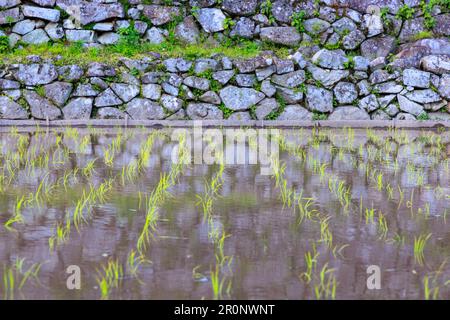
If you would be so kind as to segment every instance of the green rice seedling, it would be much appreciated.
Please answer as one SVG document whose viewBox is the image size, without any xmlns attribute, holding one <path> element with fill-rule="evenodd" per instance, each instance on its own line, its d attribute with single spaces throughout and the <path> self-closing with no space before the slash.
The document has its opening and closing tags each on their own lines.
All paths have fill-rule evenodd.
<svg viewBox="0 0 450 320">
<path fill-rule="evenodd" d="M 136 255 L 136 251 L 132 249 L 128 255 L 127 262 L 127 268 L 130 274 L 133 276 L 137 277 L 139 270 L 139 269 L 142 264 L 149 264 L 150 262 L 149 260 L 142 257 L 143 256 L 138 256 Z"/>
<path fill-rule="evenodd" d="M 374 223 L 375 209 L 373 208 L 366 208 L 365 211 L 365 224 Z"/>
<path fill-rule="evenodd" d="M 20 197 L 22 198 L 17 198 L 13 216 L 4 223 L 5 228 L 9 230 L 13 230 L 12 225 L 16 223 L 22 224 L 25 222 L 21 213 L 23 205 L 25 201 L 25 196 Z"/>
<path fill-rule="evenodd" d="M 100 289 L 101 293 L 101 299 L 105 300 L 109 299 L 111 289 L 116 288 L 120 286 L 123 275 L 123 267 L 119 264 L 118 260 L 109 260 L 107 264 L 102 266 L 100 270 L 97 270 L 97 274 L 96 281 Z"/>
<path fill-rule="evenodd" d="M 430 233 L 428 234 L 422 234 L 417 237 L 414 238 L 414 256 L 415 260 L 419 265 L 423 265 L 425 257 L 424 254 L 424 250 L 428 240 L 431 238 L 432 234 Z"/>
<path fill-rule="evenodd" d="M 226 278 L 224 277 L 220 278 L 220 269 L 218 265 L 217 264 L 213 270 L 212 268 L 210 273 L 211 277 L 211 283 L 213 294 L 213 298 L 214 300 L 218 300 L 222 298 L 223 297 L 223 293 L 224 285 Z"/>
<path fill-rule="evenodd" d="M 328 248 L 332 248 L 333 240 L 333 235 L 331 230 L 329 226 L 329 222 L 332 216 L 328 216 L 324 218 L 321 218 L 320 223 L 320 238 L 319 242 L 323 242 Z"/>
<path fill-rule="evenodd" d="M 96 158 L 89 161 L 88 162 L 82 170 L 82 174 L 86 177 L 91 177 L 92 175 L 95 171 L 95 163 L 97 160 L 97 158 Z"/>
<path fill-rule="evenodd" d="M 315 296 L 317 300 L 324 299 L 335 299 L 336 297 L 337 281 L 334 272 L 336 270 L 328 268 L 328 263 L 325 263 L 320 272 L 319 276 L 314 285 L 314 290 Z"/>
<path fill-rule="evenodd" d="M 378 218 L 378 231 L 380 235 L 380 239 L 385 239 L 387 235 L 388 231 L 388 228 L 387 221 L 384 215 L 380 212 L 379 211 Z"/>
<path fill-rule="evenodd" d="M 316 249 L 314 242 L 313 245 L 312 251 L 307 251 L 305 254 L 304 258 L 306 266 L 306 270 L 305 272 L 301 274 L 301 278 L 303 278 L 308 284 L 312 279 L 313 273 L 315 272 L 319 255 L 319 254 Z"/>
</svg>

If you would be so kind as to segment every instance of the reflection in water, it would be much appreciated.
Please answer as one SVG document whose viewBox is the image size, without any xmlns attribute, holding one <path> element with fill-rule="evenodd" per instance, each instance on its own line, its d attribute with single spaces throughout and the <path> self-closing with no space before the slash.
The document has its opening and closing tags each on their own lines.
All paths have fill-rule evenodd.
<svg viewBox="0 0 450 320">
<path fill-rule="evenodd" d="M 216 129 L 215 134 L 196 136 L 189 130 L 114 129 L 81 129 L 65 128 L 56 130 L 35 129 L 29 132 L 6 128 L 0 135 L 0 219 L 1 298 L 9 299 L 242 299 L 399 299 L 450 298 L 450 231 L 447 214 L 450 209 L 450 135 L 449 131 L 320 129 L 293 129 L 268 132 L 269 147 L 250 134 L 242 145 L 247 148 L 231 150 L 225 132 Z M 367 284 L 369 266 L 379 266 L 381 273 L 381 289 L 369 290 Z M 81 277 L 80 290 L 68 290 L 68 266 L 79 266 Z M 245 154 L 243 163 L 226 161 L 233 150 L 235 161 L 243 149 Z M 200 158 L 196 157 L 194 149 L 202 140 Z M 272 151 L 261 158 L 261 150 Z"/>
</svg>

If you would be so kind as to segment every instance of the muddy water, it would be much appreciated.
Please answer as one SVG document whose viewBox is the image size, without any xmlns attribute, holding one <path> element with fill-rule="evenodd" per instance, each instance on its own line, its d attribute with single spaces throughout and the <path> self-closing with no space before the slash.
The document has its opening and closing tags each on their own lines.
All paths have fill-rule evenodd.
<svg viewBox="0 0 450 320">
<path fill-rule="evenodd" d="M 21 131 L 5 128 L 0 135 L 0 255 L 2 279 L 13 275 L 14 281 L 0 284 L 0 297 L 11 299 L 297 299 L 399 299 L 450 298 L 450 135 L 449 131 L 310 129 L 283 130 L 270 139 L 279 145 L 279 156 L 271 158 L 270 168 L 279 168 L 279 176 L 261 169 L 268 163 L 225 163 L 222 174 L 218 164 L 181 164 L 179 173 L 158 201 L 148 197 L 158 185 L 162 173 L 174 172 L 173 154 L 179 155 L 178 142 L 171 139 L 172 130 L 128 129 L 69 129 Z M 81 222 L 75 227 L 76 202 L 94 190 L 98 191 L 104 182 L 109 182 L 102 197 L 96 197 L 83 210 Z M 157 212 L 148 231 L 145 250 L 137 246 L 152 204 Z M 68 289 L 68 266 L 80 267 L 80 289 Z M 368 289 L 368 266 L 380 267 L 380 289 Z M 219 186 L 212 196 L 210 210 L 205 212 L 199 200 L 212 193 L 208 186 L 214 177 L 219 177 Z M 414 249 L 414 243 L 428 236 L 422 254 Z M 107 265 L 120 269 L 116 276 L 108 277 Z M 200 141 L 187 132 L 187 141 Z M 65 231 L 65 236 L 57 238 L 58 228 Z M 143 148 L 151 135 L 150 149 Z M 307 263 L 308 253 L 312 258 L 311 269 Z M 23 196 L 23 204 L 16 210 L 17 203 Z M 131 264 L 129 257 L 133 251 L 136 255 Z M 132 170 L 135 163 L 140 163 L 138 170 Z M 255 149 L 251 142 L 246 151 Z M 213 289 L 216 280 L 221 288 Z"/>
</svg>

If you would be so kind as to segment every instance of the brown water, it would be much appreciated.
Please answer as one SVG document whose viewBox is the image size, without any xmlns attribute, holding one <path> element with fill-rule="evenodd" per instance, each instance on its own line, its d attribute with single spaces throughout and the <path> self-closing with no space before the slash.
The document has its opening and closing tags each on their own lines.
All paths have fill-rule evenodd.
<svg viewBox="0 0 450 320">
<path fill-rule="evenodd" d="M 171 130 L 129 129 L 79 129 L 37 130 L 26 132 L 4 128 L 0 137 L 0 296 L 5 299 L 213 299 L 399 299 L 450 298 L 450 132 L 445 130 L 431 131 L 406 130 L 294 129 L 280 131 L 280 138 L 279 161 L 272 160 L 272 168 L 281 168 L 280 176 L 262 174 L 260 164 L 225 164 L 222 175 L 218 164 L 176 164 L 170 159 L 177 142 L 171 140 Z M 159 183 L 162 172 L 176 172 L 175 177 L 157 200 L 148 197 Z M 369 265 L 379 266 L 381 273 L 381 290 L 369 290 L 366 284 Z M 81 268 L 81 289 L 69 290 L 66 284 L 70 264 Z M 76 203 L 81 199 L 89 199 L 76 225 Z M 422 254 L 414 251 L 414 242 L 429 235 Z M 220 183 L 215 193 L 205 187 L 215 176 Z M 147 229 L 144 223 L 152 206 L 156 213 Z M 107 277 L 107 265 L 119 268 L 117 276 Z M 200 199 L 211 199 L 210 211 L 202 209 Z M 98 190 L 103 182 L 106 191 L 89 196 L 89 190 Z M 309 253 L 314 259 L 309 273 L 305 257 Z M 23 205 L 16 211 L 16 204 L 23 196 Z M 298 203 L 309 210 L 306 214 L 299 209 Z M 216 279 L 222 288 L 212 290 Z M 66 235 L 57 237 L 57 227 Z M 138 246 L 139 239 L 144 239 L 145 246 Z"/>
</svg>

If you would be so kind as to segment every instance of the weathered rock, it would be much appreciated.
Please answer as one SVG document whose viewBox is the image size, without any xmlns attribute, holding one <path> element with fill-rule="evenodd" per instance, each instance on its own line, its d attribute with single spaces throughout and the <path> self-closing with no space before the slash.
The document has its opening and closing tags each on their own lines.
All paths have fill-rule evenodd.
<svg viewBox="0 0 450 320">
<path fill-rule="evenodd" d="M 28 17 L 40 19 L 53 22 L 58 22 L 60 18 L 60 11 L 55 9 L 51 9 L 38 7 L 34 6 L 33 6 L 26 5 L 22 6 L 22 12 L 25 17 Z"/>
<path fill-rule="evenodd" d="M 446 12 L 448 13 L 444 14 L 438 15 L 434 17 L 435 21 L 435 24 L 433 28 L 433 33 L 438 36 L 450 36 L 450 13 Z M 448 9 L 448 5 L 447 3 L 447 7 Z"/>
<path fill-rule="evenodd" d="M 100 94 L 95 98 L 94 104 L 96 107 L 100 107 L 115 106 L 120 105 L 123 103 L 121 99 L 110 89 L 112 88 L 108 88 Z"/>
<path fill-rule="evenodd" d="M 422 32 L 426 31 L 426 29 L 424 25 L 424 18 L 422 17 L 418 17 L 420 18 L 416 18 L 409 20 L 404 21 L 402 29 L 399 36 L 399 39 L 401 43 L 407 42 L 413 40 L 416 35 Z"/>
<path fill-rule="evenodd" d="M 254 21 L 250 19 L 245 17 L 241 17 L 237 22 L 231 31 L 229 35 L 233 37 L 236 36 L 249 39 L 253 38 L 255 27 L 255 23 Z"/>
<path fill-rule="evenodd" d="M 216 93 L 212 91 L 207 91 L 199 97 L 199 100 L 203 102 L 208 103 L 219 105 L 221 102 L 221 100 L 217 93 Z"/>
<path fill-rule="evenodd" d="M 304 27 L 307 32 L 311 34 L 315 34 L 316 35 L 321 33 L 328 29 L 330 27 L 330 23 L 324 20 L 317 18 L 311 18 L 313 19 L 309 19 L 304 22 Z"/>
<path fill-rule="evenodd" d="M 200 32 L 193 16 L 189 16 L 184 19 L 182 23 L 178 24 L 175 29 L 175 34 L 178 38 L 179 39 L 187 43 L 197 43 L 199 40 L 200 36 Z"/>
<path fill-rule="evenodd" d="M 201 74 L 207 71 L 216 71 L 218 68 L 218 63 L 217 61 L 213 59 L 201 58 L 202 59 L 197 59 L 195 62 L 194 69 L 194 73 L 197 75 Z"/>
<path fill-rule="evenodd" d="M 65 119 L 70 119 L 85 120 L 90 119 L 91 114 L 92 110 L 93 100 L 92 98 L 85 98 L 81 97 L 79 98 L 75 98 L 70 101 L 62 110 Z"/>
<path fill-rule="evenodd" d="M 137 120 L 158 120 L 165 119 L 166 115 L 162 106 L 155 102 L 147 99 L 135 98 L 126 105 L 126 111 L 132 119 Z"/>
<path fill-rule="evenodd" d="M 80 66 L 76 65 L 66 65 L 68 66 L 63 66 L 58 68 L 58 73 L 61 78 L 66 81 L 74 81 L 78 80 L 83 76 L 84 72 L 82 68 Z"/>
<path fill-rule="evenodd" d="M 379 104 L 377 98 L 374 94 L 370 94 L 359 101 L 358 104 L 359 108 L 366 110 L 367 112 L 371 112 L 379 108 Z"/>
<path fill-rule="evenodd" d="M 410 114 L 401 112 L 396 115 L 395 120 L 404 120 L 411 121 L 416 120 L 416 117 Z"/>
<path fill-rule="evenodd" d="M 301 36 L 295 28 L 291 27 L 267 27 L 265 28 L 261 28 L 260 35 L 261 40 L 283 45 L 290 46 L 297 46 L 301 40 Z"/>
<path fill-rule="evenodd" d="M 159 44 L 165 41 L 165 38 L 163 30 L 160 29 L 155 27 L 153 27 L 146 31 L 144 38 L 146 40 L 150 43 L 153 44 Z"/>
<path fill-rule="evenodd" d="M 79 21 L 82 25 L 86 25 L 91 23 L 103 21 L 114 18 L 124 18 L 125 14 L 122 4 L 118 3 L 109 3 L 89 2 L 82 0 L 57 0 L 56 4 L 70 15 L 74 17 L 79 17 Z"/>
<path fill-rule="evenodd" d="M 282 23 L 290 24 L 292 19 L 291 18 L 294 12 L 292 4 L 286 1 L 282 0 L 279 0 L 274 2 L 273 1 L 272 6 L 271 13 L 275 20 Z"/>
<path fill-rule="evenodd" d="M 223 85 L 227 84 L 232 77 L 234 76 L 235 72 L 232 70 L 226 70 L 222 71 L 218 71 L 214 73 L 213 74 L 213 79 L 217 81 Z"/>
<path fill-rule="evenodd" d="M 271 81 L 266 80 L 261 83 L 261 91 L 268 97 L 272 97 L 276 92 L 276 88 L 269 82 Z"/>
<path fill-rule="evenodd" d="M 334 90 L 334 94 L 337 100 L 340 104 L 351 104 L 357 97 L 358 96 L 357 91 L 355 85 L 349 82 L 340 82 L 335 86 Z"/>
<path fill-rule="evenodd" d="M 142 96 L 149 99 L 154 100 L 159 100 L 161 96 L 161 86 L 157 84 L 153 84 L 151 83 L 142 86 Z"/>
<path fill-rule="evenodd" d="M 396 46 L 396 42 L 394 37 L 384 35 L 373 38 L 365 40 L 361 45 L 361 55 L 371 60 L 381 56 L 385 57 L 395 50 Z"/>
<path fill-rule="evenodd" d="M 223 0 L 222 5 L 223 9 L 227 12 L 236 15 L 243 16 L 253 14 L 255 13 L 257 6 L 257 0 Z"/>
<path fill-rule="evenodd" d="M 43 29 L 35 29 L 22 37 L 22 41 L 25 43 L 30 44 L 42 44 L 46 43 L 50 41 L 50 39 L 47 34 Z"/>
<path fill-rule="evenodd" d="M 233 86 L 228 86 L 220 90 L 219 95 L 226 107 L 232 110 L 236 111 L 249 109 L 251 106 L 255 105 L 259 102 L 265 97 L 264 94 L 253 89 L 247 88 L 241 88 Z"/>
<path fill-rule="evenodd" d="M 319 88 L 311 85 L 307 85 L 306 100 L 308 109 L 312 111 L 316 111 L 324 113 L 331 112 L 333 109 L 333 96 L 332 92 L 325 89 Z"/>
<path fill-rule="evenodd" d="M 405 96 L 410 100 L 419 103 L 423 104 L 437 102 L 441 100 L 441 98 L 439 94 L 430 89 L 427 89 L 423 90 L 415 90 L 406 94 Z"/>
<path fill-rule="evenodd" d="M 157 26 L 165 24 L 173 20 L 173 19 L 181 14 L 179 7 L 170 6 L 152 5 L 145 5 L 143 10 L 143 14 L 148 18 L 149 18 L 153 25 Z"/>
<path fill-rule="evenodd" d="M 244 87 L 253 87 L 256 83 L 256 76 L 252 74 L 239 74 L 235 76 L 235 81 L 237 85 L 237 86 Z"/>
<path fill-rule="evenodd" d="M 112 32 L 108 32 L 104 33 L 96 39 L 101 44 L 105 45 L 109 45 L 116 44 L 120 39 L 120 35 L 116 33 Z"/>
<path fill-rule="evenodd" d="M 126 113 L 116 108 L 112 107 L 102 107 L 104 108 L 99 108 L 97 114 L 97 118 L 102 119 L 125 119 L 126 117 Z"/>
<path fill-rule="evenodd" d="M 441 112 L 429 112 L 428 115 L 429 119 L 433 121 L 450 121 L 450 114 Z"/>
<path fill-rule="evenodd" d="M 378 84 L 373 87 L 376 92 L 382 94 L 394 94 L 399 93 L 404 89 L 402 85 L 395 83 L 397 82 L 391 81 L 390 82 L 386 82 L 384 83 Z"/>
<path fill-rule="evenodd" d="M 391 118 L 384 110 L 380 109 L 377 109 L 379 110 L 375 110 L 370 116 L 370 119 L 375 120 L 390 120 Z"/>
<path fill-rule="evenodd" d="M 267 98 L 263 100 L 256 106 L 255 113 L 256 117 L 258 120 L 262 120 L 266 118 L 270 113 L 278 109 L 278 102 L 273 98 Z"/>
<path fill-rule="evenodd" d="M 438 74 L 450 73 L 450 55 L 430 55 L 422 58 L 420 62 L 421 67 L 426 71 L 432 72 Z"/>
<path fill-rule="evenodd" d="M 186 109 L 186 112 L 188 117 L 193 120 L 204 119 L 210 119 L 214 120 L 219 119 L 223 119 L 223 112 L 216 106 L 212 104 L 202 103 L 189 103 Z"/>
<path fill-rule="evenodd" d="M 102 22 L 100 23 L 96 23 L 92 28 L 93 30 L 105 32 L 113 31 L 114 27 L 114 24 L 109 22 Z"/>
<path fill-rule="evenodd" d="M 396 116 L 399 112 L 400 111 L 398 107 L 394 104 L 390 104 L 384 108 L 384 111 L 391 117 L 392 117 Z"/>
<path fill-rule="evenodd" d="M 33 86 L 47 84 L 57 79 L 58 74 L 54 65 L 50 64 L 32 64 L 26 65 L 21 63 L 17 71 L 14 75 L 17 80 L 28 86 Z"/>
<path fill-rule="evenodd" d="M 175 112 L 182 108 L 183 104 L 183 100 L 179 99 L 179 98 L 164 94 L 161 98 L 161 103 L 164 108 L 173 113 L 174 112 Z"/>
<path fill-rule="evenodd" d="M 444 98 L 448 100 L 450 100 L 450 74 L 443 74 L 441 78 L 439 87 L 438 88 L 439 94 Z"/>
<path fill-rule="evenodd" d="M 282 98 L 285 103 L 290 104 L 296 104 L 303 100 L 303 91 L 298 89 L 293 89 L 277 86 L 276 87 L 276 93 Z"/>
<path fill-rule="evenodd" d="M 21 20 L 23 19 L 23 15 L 21 13 L 19 8 L 17 7 L 15 8 L 8 9 L 6 10 L 0 11 L 0 25 L 6 24 L 10 24 Z"/>
<path fill-rule="evenodd" d="M 400 110 L 406 112 L 415 116 L 418 116 L 424 112 L 424 110 L 422 106 L 416 103 L 411 101 L 405 97 L 399 94 L 398 96 L 397 94 L 397 98 L 399 105 Z"/>
<path fill-rule="evenodd" d="M 357 48 L 365 39 L 365 35 L 359 30 L 353 30 L 347 35 L 343 37 L 342 43 L 344 48 L 348 50 L 353 50 Z"/>
<path fill-rule="evenodd" d="M 95 97 L 100 93 L 90 84 L 79 84 L 73 94 L 74 97 Z"/>
<path fill-rule="evenodd" d="M 274 65 L 276 68 L 276 73 L 279 74 L 283 74 L 287 73 L 292 72 L 295 70 L 294 62 L 290 59 L 282 59 L 275 57 L 274 58 Z"/>
<path fill-rule="evenodd" d="M 0 79 L 0 89 L 4 90 L 19 89 L 20 87 L 20 83 L 16 81 L 12 80 L 4 79 Z"/>
<path fill-rule="evenodd" d="M 114 67 L 108 65 L 103 63 L 93 62 L 88 65 L 88 68 L 86 74 L 89 77 L 112 77 L 116 75 L 116 71 L 115 71 Z"/>
<path fill-rule="evenodd" d="M 349 61 L 345 54 L 342 50 L 332 50 L 322 49 L 315 54 L 312 58 L 312 62 L 324 68 L 333 69 L 345 69 L 345 64 Z"/>
<path fill-rule="evenodd" d="M 51 7 L 55 5 L 56 0 L 30 0 L 33 2 L 41 6 L 46 7 Z"/>
<path fill-rule="evenodd" d="M 415 69 L 406 69 L 404 70 L 403 71 L 403 81 L 404 85 L 409 86 L 420 88 L 429 88 L 430 84 L 430 73 L 423 71 Z"/>
<path fill-rule="evenodd" d="M 58 106 L 62 107 L 68 99 L 72 91 L 73 87 L 74 86 L 70 83 L 65 82 L 61 82 L 57 81 L 59 82 L 55 82 L 45 85 L 44 88 L 45 96 Z"/>
<path fill-rule="evenodd" d="M 400 75 L 400 73 L 398 72 L 389 73 L 389 72 L 383 69 L 378 69 L 374 71 L 373 71 L 370 76 L 369 79 L 371 83 L 371 84 L 375 84 L 397 79 Z"/>
<path fill-rule="evenodd" d="M 17 23 L 14 24 L 12 31 L 13 32 L 22 35 L 24 35 L 30 32 L 35 29 L 36 25 L 36 22 L 32 20 L 28 19 L 17 22 Z"/>
<path fill-rule="evenodd" d="M 95 42 L 96 39 L 96 35 L 94 31 L 90 30 L 66 30 L 65 32 L 67 40 L 71 42 L 76 42 L 80 41 L 81 42 L 90 43 Z"/>
<path fill-rule="evenodd" d="M 354 64 L 354 68 L 352 68 L 356 71 L 367 71 L 369 66 L 370 61 L 366 58 L 361 56 L 355 56 L 353 59 Z"/>
<path fill-rule="evenodd" d="M 0 96 L 0 119 L 17 120 L 28 119 L 28 114 L 26 110 L 21 106 L 8 97 L 4 96 Z"/>
<path fill-rule="evenodd" d="M 112 85 L 111 83 L 111 88 L 114 92 L 123 102 L 127 102 L 129 101 L 138 95 L 140 91 L 140 87 L 138 85 L 119 83 L 113 83 Z"/>
<path fill-rule="evenodd" d="M 350 74 L 348 70 L 325 70 L 311 64 L 309 65 L 308 65 L 307 69 L 311 74 L 313 78 L 321 83 L 326 87 L 328 87 L 332 86 L 341 80 L 349 76 L 349 74 Z"/>
<path fill-rule="evenodd" d="M 262 55 L 249 59 L 238 59 L 233 62 L 234 64 L 238 69 L 240 73 L 249 73 L 254 72 L 258 69 L 265 68 L 270 66 L 273 64 L 273 60 L 272 56 L 269 56 Z"/>
<path fill-rule="evenodd" d="M 0 7 L 2 10 L 14 7 L 21 3 L 21 1 L 19 0 L 0 0 Z"/>
<path fill-rule="evenodd" d="M 189 87 L 205 91 L 209 90 L 210 86 L 210 81 L 207 79 L 194 76 L 190 76 L 186 78 L 185 78 L 183 82 L 183 83 Z"/>
<path fill-rule="evenodd" d="M 299 105 L 287 105 L 283 111 L 278 117 L 277 120 L 292 121 L 297 121 L 306 120 L 311 121 L 312 119 L 313 113 L 304 108 Z"/>
<path fill-rule="evenodd" d="M 274 75 L 271 77 L 271 81 L 276 84 L 284 87 L 291 88 L 297 87 L 305 81 L 305 74 L 304 70 L 299 70 L 297 71 L 296 71 L 280 75 Z"/>
<path fill-rule="evenodd" d="M 422 58 L 429 55 L 448 55 L 448 52 L 450 52 L 450 40 L 445 38 L 439 38 L 437 39 L 422 39 L 412 43 L 408 43 L 401 46 L 398 54 L 395 56 L 395 60 L 392 62 L 392 66 L 398 68 L 408 68 L 413 67 L 418 68 Z"/>
<path fill-rule="evenodd" d="M 372 37 L 380 34 L 384 32 L 383 23 L 381 19 L 381 16 L 377 14 L 372 14 L 374 15 L 365 15 L 364 18 L 365 25 L 368 31 L 367 35 L 368 37 Z"/>
<path fill-rule="evenodd" d="M 38 95 L 35 91 L 25 90 L 23 93 L 25 99 L 30 107 L 31 115 L 36 119 L 47 120 L 53 120 L 58 119 L 61 115 L 61 110 L 55 106 L 48 100 Z"/>
<path fill-rule="evenodd" d="M 224 25 L 226 17 L 220 9 L 212 8 L 204 8 L 198 10 L 196 16 L 197 19 L 200 24 L 205 32 L 211 33 L 218 32 L 224 30 L 225 25 Z"/>
<path fill-rule="evenodd" d="M 338 107 L 334 109 L 332 113 L 329 115 L 328 120 L 340 121 L 341 120 L 370 120 L 370 117 L 368 113 L 357 107 L 351 106 L 341 106 L 343 107 Z"/>
<path fill-rule="evenodd" d="M 65 34 L 62 25 L 57 23 L 49 23 L 45 26 L 45 30 L 49 37 L 53 40 L 58 40 L 63 38 Z"/>
<path fill-rule="evenodd" d="M 271 65 L 271 66 L 264 68 L 256 69 L 255 72 L 256 77 L 258 81 L 261 81 L 269 77 L 276 72 L 276 67 L 275 65 Z"/>
</svg>

